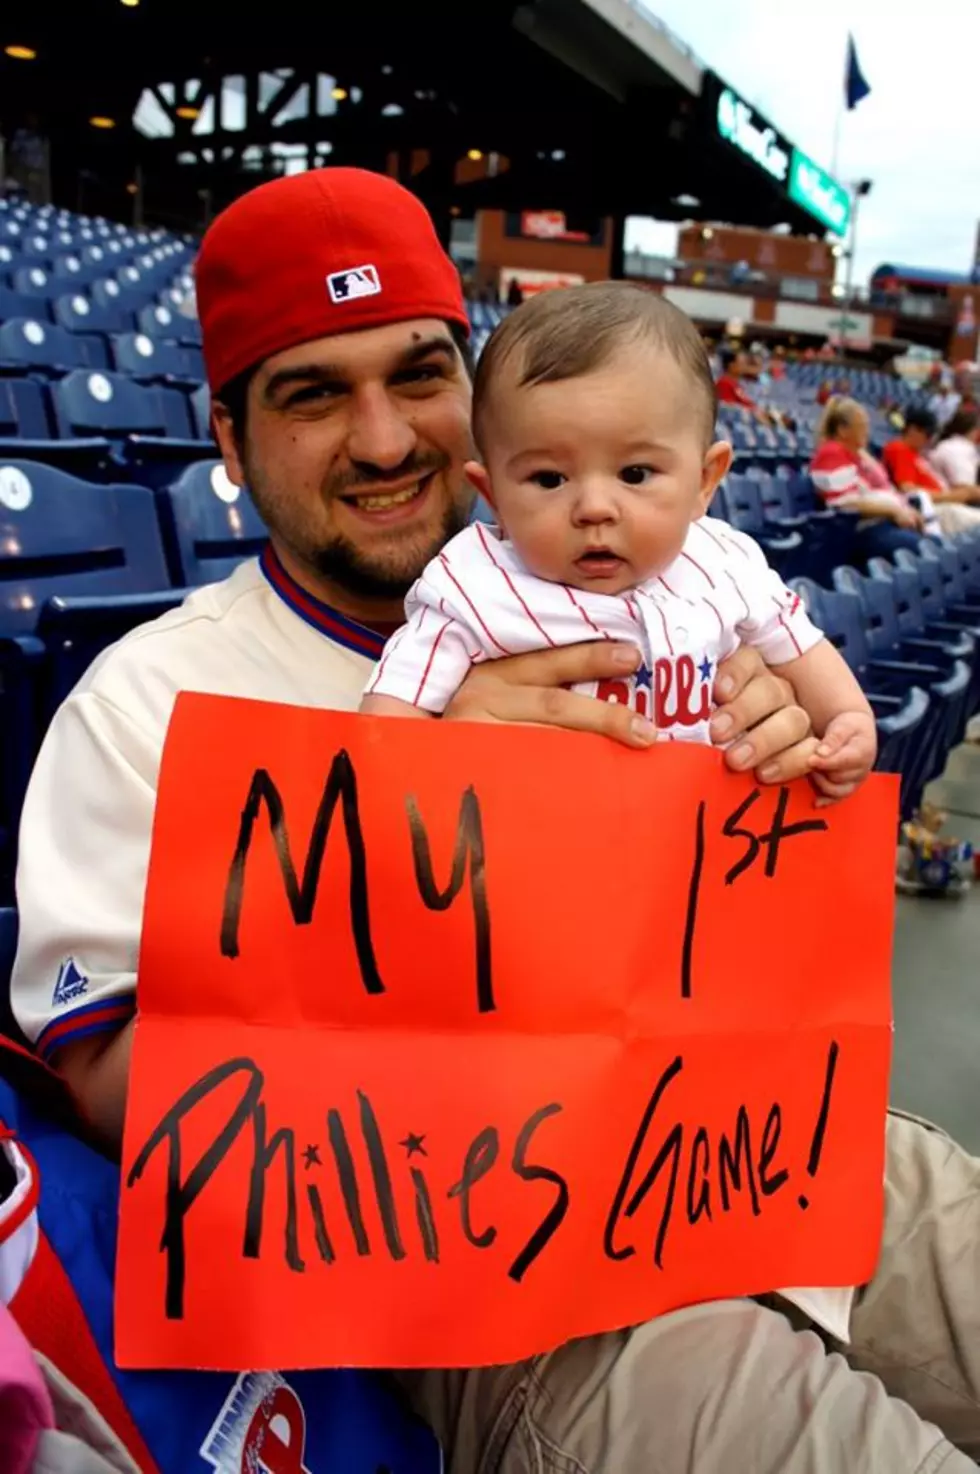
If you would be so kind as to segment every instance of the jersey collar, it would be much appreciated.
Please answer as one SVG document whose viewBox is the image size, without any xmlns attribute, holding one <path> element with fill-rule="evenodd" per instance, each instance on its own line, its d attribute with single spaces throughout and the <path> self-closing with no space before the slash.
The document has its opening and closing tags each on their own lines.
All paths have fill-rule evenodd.
<svg viewBox="0 0 980 1474">
<path fill-rule="evenodd" d="M 373 628 L 351 619 L 303 589 L 283 566 L 271 544 L 267 543 L 259 557 L 260 569 L 275 593 L 295 614 L 332 641 L 372 660 L 380 658 L 387 638 L 397 629 L 397 625 L 380 623 Z"/>
</svg>

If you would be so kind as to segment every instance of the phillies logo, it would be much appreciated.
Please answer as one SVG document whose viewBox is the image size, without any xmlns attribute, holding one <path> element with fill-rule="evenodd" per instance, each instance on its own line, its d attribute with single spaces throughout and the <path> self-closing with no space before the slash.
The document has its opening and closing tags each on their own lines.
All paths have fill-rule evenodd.
<svg viewBox="0 0 980 1474">
<path fill-rule="evenodd" d="M 245 1373 L 239 1376 L 200 1450 L 202 1457 L 220 1474 L 311 1474 L 304 1462 L 306 1430 L 305 1412 L 298 1396 L 282 1377 L 274 1373 Z"/>
<path fill-rule="evenodd" d="M 632 706 L 639 715 L 652 721 L 658 729 L 676 726 L 692 727 L 707 720 L 712 709 L 711 682 L 714 667 L 706 655 L 698 666 L 691 655 L 685 654 L 675 658 L 659 657 L 651 670 L 644 663 L 632 678 L 604 680 L 597 682 L 597 699 Z"/>
</svg>

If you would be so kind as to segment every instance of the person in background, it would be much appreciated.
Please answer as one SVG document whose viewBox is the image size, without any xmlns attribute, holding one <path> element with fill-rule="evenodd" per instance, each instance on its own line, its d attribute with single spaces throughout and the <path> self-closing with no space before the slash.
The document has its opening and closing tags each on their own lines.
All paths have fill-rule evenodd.
<svg viewBox="0 0 980 1474">
<path fill-rule="evenodd" d="M 980 513 L 969 503 L 980 502 L 976 483 L 951 484 L 926 456 L 937 429 L 936 418 L 928 408 L 911 406 L 906 413 L 903 433 L 884 447 L 883 455 L 884 465 L 895 487 L 908 497 L 927 498 L 927 507 L 934 506 L 940 529 L 948 537 L 980 527 Z"/>
<path fill-rule="evenodd" d="M 930 382 L 926 387 L 931 391 L 925 405 L 935 417 L 938 426 L 943 429 L 960 409 L 978 409 L 973 389 L 973 366 L 961 363 L 950 372 L 942 365 L 939 382 Z"/>
<path fill-rule="evenodd" d="M 962 487 L 967 494 L 965 501 L 980 502 L 980 487 L 977 483 L 980 470 L 980 409 L 958 409 L 941 432 L 937 443 L 931 450 L 928 457 L 930 464 L 949 487 Z"/>
<path fill-rule="evenodd" d="M 834 398 L 827 405 L 818 430 L 818 443 L 810 468 L 810 475 L 818 492 L 829 508 L 857 513 L 860 518 L 857 530 L 856 555 L 865 560 L 875 556 L 889 556 L 902 547 L 916 552 L 925 526 L 922 515 L 891 484 L 886 474 L 867 449 L 870 425 L 867 411 L 853 399 Z"/>
<path fill-rule="evenodd" d="M 513 308 L 521 305 L 523 301 L 523 291 L 517 277 L 511 279 L 507 292 L 506 303 L 509 307 Z"/>
<path fill-rule="evenodd" d="M 935 417 L 938 425 L 944 426 L 958 410 L 962 396 L 954 387 L 952 371 L 944 364 L 936 364 L 930 372 L 929 378 L 923 387 L 925 396 L 925 405 Z"/>
<path fill-rule="evenodd" d="M 747 356 L 744 351 L 727 345 L 720 348 L 718 356 L 721 371 L 716 384 L 716 390 L 719 402 L 725 404 L 734 404 L 756 411 L 757 407 L 755 401 L 745 388 L 742 381 L 747 372 Z"/>
</svg>

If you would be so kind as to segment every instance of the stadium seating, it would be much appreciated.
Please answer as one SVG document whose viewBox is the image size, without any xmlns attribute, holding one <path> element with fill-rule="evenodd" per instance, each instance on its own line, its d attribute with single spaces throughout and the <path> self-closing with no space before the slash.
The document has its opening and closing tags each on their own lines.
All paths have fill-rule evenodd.
<svg viewBox="0 0 980 1474">
<path fill-rule="evenodd" d="M 175 586 L 198 585 L 226 577 L 242 559 L 258 554 L 266 538 L 265 528 L 247 492 L 230 483 L 221 460 L 199 461 L 188 467 L 172 485 L 158 492 L 157 499 L 170 576 Z"/>
<path fill-rule="evenodd" d="M 11 1011 L 9 981 L 15 957 L 18 931 L 17 911 L 11 907 L 0 907 L 0 1033 L 5 1037 L 19 1040 L 21 1036 Z"/>
<path fill-rule="evenodd" d="M 115 456 L 136 474 L 144 474 L 156 486 L 173 478 L 189 462 L 213 454 L 213 444 L 193 437 L 188 397 L 177 389 L 142 385 L 122 374 L 76 370 L 52 386 L 51 395 L 55 419 L 62 438 L 98 435 L 110 441 Z"/>
<path fill-rule="evenodd" d="M 916 662 L 873 659 L 864 636 L 862 609 L 857 595 L 850 592 L 834 592 L 822 589 L 806 578 L 792 582 L 813 617 L 858 678 L 874 711 L 879 739 L 878 770 L 902 774 L 900 807 L 903 819 L 909 817 L 919 801 L 924 785 L 932 775 L 930 768 L 936 749 L 937 730 L 931 713 L 944 710 L 942 697 L 925 691 L 924 684 L 941 676 L 939 669 Z"/>
<path fill-rule="evenodd" d="M 85 483 L 42 463 L 25 461 L 0 462 L 0 715 L 0 874 L 9 885 L 16 823 L 28 774 L 50 715 L 100 650 L 138 623 L 179 602 L 184 592 L 171 588 L 153 493 L 140 486 Z"/>
<path fill-rule="evenodd" d="M 73 369 L 86 366 L 88 361 L 82 339 L 58 326 L 30 317 L 9 319 L 0 326 L 0 373 L 13 372 L 40 372 L 50 376 L 58 376 Z"/>
</svg>

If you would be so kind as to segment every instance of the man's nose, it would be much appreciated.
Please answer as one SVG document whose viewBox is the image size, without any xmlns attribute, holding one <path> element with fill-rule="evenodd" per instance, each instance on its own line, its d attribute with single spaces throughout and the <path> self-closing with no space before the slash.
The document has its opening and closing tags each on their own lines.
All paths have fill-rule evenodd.
<svg viewBox="0 0 980 1474">
<path fill-rule="evenodd" d="M 353 399 L 347 449 L 351 460 L 363 466 L 376 468 L 387 473 L 393 471 L 411 456 L 416 447 L 418 438 L 414 427 L 383 387 L 367 387 Z"/>
</svg>

